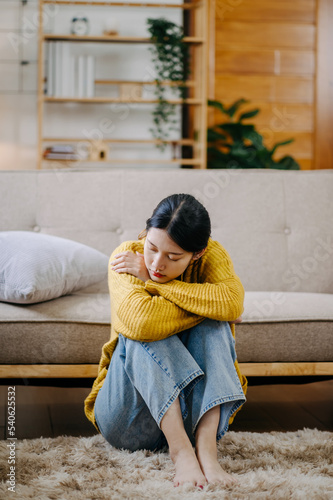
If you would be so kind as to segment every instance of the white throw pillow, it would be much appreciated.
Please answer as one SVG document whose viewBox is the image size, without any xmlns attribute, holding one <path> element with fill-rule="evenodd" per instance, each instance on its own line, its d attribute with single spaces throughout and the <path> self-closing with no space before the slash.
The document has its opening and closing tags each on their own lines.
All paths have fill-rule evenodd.
<svg viewBox="0 0 333 500">
<path fill-rule="evenodd" d="M 96 283 L 106 278 L 108 266 L 108 256 L 88 246 L 66 239 L 54 236 L 26 231 L 7 231 L 0 233 L 0 301 L 23 304 L 30 304 L 50 300 Z"/>
</svg>

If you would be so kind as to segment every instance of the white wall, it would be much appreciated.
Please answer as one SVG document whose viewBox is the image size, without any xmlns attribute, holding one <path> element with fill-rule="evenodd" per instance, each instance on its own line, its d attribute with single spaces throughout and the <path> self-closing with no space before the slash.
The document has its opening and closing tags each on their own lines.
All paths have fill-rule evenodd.
<svg viewBox="0 0 333 500">
<path fill-rule="evenodd" d="M 0 142 L 0 169 L 29 168 L 36 168 L 36 126 L 37 114 L 36 110 L 37 70 L 37 38 L 32 23 L 29 28 L 27 21 L 37 9 L 37 1 L 30 1 L 25 7 L 19 0 L 0 0 L 0 7 Z M 29 61 L 28 65 L 22 65 L 20 61 Z"/>
<path fill-rule="evenodd" d="M 29 0 L 25 2 L 18 0 L 0 0 L 0 169 L 35 169 L 37 162 L 37 114 L 38 0 Z M 59 137 L 77 137 L 86 139 L 100 133 L 102 123 L 109 119 L 111 133 L 102 132 L 103 137 L 126 138 L 152 138 L 149 129 L 152 125 L 151 111 L 154 105 L 144 104 L 103 104 L 45 103 L 44 136 Z M 90 34 L 103 34 L 104 19 L 113 16 L 117 19 L 119 35 L 138 36 L 149 36 L 146 26 L 146 17 L 167 17 L 180 25 L 182 13 L 180 9 L 171 9 L 100 7 L 47 6 L 45 18 L 45 31 L 53 33 L 70 33 L 71 18 L 78 14 L 85 14 L 90 20 Z M 147 81 L 154 78 L 154 71 L 147 45 L 91 44 L 78 44 L 70 44 L 70 49 L 74 55 L 82 52 L 96 56 L 96 78 L 139 80 Z M 116 158 L 128 157 L 133 159 L 133 165 L 136 158 L 171 158 L 170 150 L 163 153 L 153 147 L 132 145 L 128 146 L 113 146 L 111 153 Z M 112 87 L 96 86 L 96 95 L 112 94 Z M 144 97 L 154 98 L 152 86 L 144 86 Z M 29 63 L 22 66 L 22 60 Z M 178 134 L 174 133 L 173 137 L 178 138 Z M 177 4 L 179 0 L 172 0 Z"/>
</svg>

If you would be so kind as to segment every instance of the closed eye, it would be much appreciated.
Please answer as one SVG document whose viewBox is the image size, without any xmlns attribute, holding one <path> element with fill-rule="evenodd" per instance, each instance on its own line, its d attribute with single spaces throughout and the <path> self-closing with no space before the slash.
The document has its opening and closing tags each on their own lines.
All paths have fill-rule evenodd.
<svg viewBox="0 0 333 500">
<path fill-rule="evenodd" d="M 153 252 L 157 252 L 158 251 L 154 246 L 153 248 L 150 244 L 149 246 L 149 251 Z M 171 256 L 168 256 L 168 259 L 174 262 L 176 262 L 181 259 L 175 259 Z"/>
</svg>

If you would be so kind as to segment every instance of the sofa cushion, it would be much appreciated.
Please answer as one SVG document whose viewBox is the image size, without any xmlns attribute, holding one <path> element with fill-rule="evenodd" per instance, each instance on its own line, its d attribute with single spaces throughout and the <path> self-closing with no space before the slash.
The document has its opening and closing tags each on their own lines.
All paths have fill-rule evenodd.
<svg viewBox="0 0 333 500">
<path fill-rule="evenodd" d="M 98 283 L 64 296 L 60 297 L 56 300 L 28 305 L 23 305 L 4 303 L 0 303 L 0 323 L 5 322 L 9 322 L 52 323 L 60 321 L 64 323 L 80 323 L 103 324 L 110 325 L 110 302 L 106 279 Z"/>
<path fill-rule="evenodd" d="M 3 347 L 0 351 L 0 364 L 98 364 L 101 356 L 102 346 L 110 339 L 110 325 L 101 323 L 55 321 L 50 322 L 46 321 L 36 322 L 9 322 L 1 324 L 0 337 L 0 343 Z M 333 322 L 326 321 L 314 322 L 246 323 L 236 326 L 236 343 L 238 362 L 331 362 L 333 358 Z M 24 337 L 24 345 L 28 345 L 29 349 L 25 348 L 21 342 Z"/>
<path fill-rule="evenodd" d="M 333 356 L 333 321 L 282 321 L 278 322 L 242 323 L 236 327 L 236 342 L 237 356 L 239 361 L 248 363 L 303 362 L 332 362 Z"/>
<path fill-rule="evenodd" d="M 333 321 L 333 294 L 313 293 L 283 292 L 258 292 L 250 291 L 245 293 L 243 320 L 247 323 L 268 322 L 303 321 L 322 321 L 326 320 Z"/>
<path fill-rule="evenodd" d="M 53 322 L 57 321 L 102 324 L 110 325 L 110 300 L 108 291 L 107 278 L 102 281 L 53 301 L 24 306 L 0 303 L 0 322 Z M 329 294 L 285 292 L 253 292 L 249 291 L 245 293 L 243 323 L 258 323 L 312 321 L 333 321 L 333 295 Z"/>
<path fill-rule="evenodd" d="M 0 364 L 32 364 L 45 363 L 50 364 L 99 363 L 102 345 L 110 339 L 110 302 L 106 279 L 102 282 L 53 301 L 26 306 L 0 303 L 0 343 L 3 347 L 0 351 Z M 245 296 L 245 309 L 242 323 L 236 326 L 237 355 L 240 362 L 274 362 L 331 361 L 333 357 L 333 297 L 329 294 L 308 294 L 286 293 L 284 306 L 270 303 L 283 298 L 270 292 L 247 292 Z M 18 349 L 17 345 L 22 345 L 22 337 L 30 349 Z"/>
<path fill-rule="evenodd" d="M 22 304 L 32 304 L 50 300 L 83 288 L 100 281 L 107 276 L 108 256 L 92 248 L 70 240 L 54 236 L 26 231 L 5 231 L 0 233 L 0 301 Z"/>
<path fill-rule="evenodd" d="M 19 305 L 0 302 L 0 345 L 4 347 L 0 351 L 0 364 L 74 364 L 79 363 L 90 364 L 99 362 L 103 344 L 110 339 L 110 302 L 107 283 L 107 278 L 101 282 L 63 297 L 51 301 L 29 305 Z M 29 349 L 23 347 L 29 345 Z"/>
</svg>

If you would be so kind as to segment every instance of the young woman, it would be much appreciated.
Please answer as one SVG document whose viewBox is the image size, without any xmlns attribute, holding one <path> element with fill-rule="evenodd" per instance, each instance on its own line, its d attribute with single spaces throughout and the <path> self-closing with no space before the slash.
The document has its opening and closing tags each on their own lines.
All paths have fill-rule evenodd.
<svg viewBox="0 0 333 500">
<path fill-rule="evenodd" d="M 207 210 L 190 194 L 174 194 L 162 200 L 155 209 L 138 241 L 127 241 L 114 250 L 109 261 L 109 283 L 112 325 L 110 341 L 103 346 L 98 375 L 91 392 L 85 401 L 85 414 L 111 445 L 133 451 L 140 449 L 158 450 L 167 444 L 176 470 L 174 486 L 189 483 L 202 488 L 206 483 L 221 483 L 229 487 L 237 480 L 222 469 L 217 461 L 217 442 L 226 432 L 236 413 L 245 401 L 247 381 L 240 373 L 236 359 L 234 333 L 235 323 L 240 322 L 243 309 L 244 289 L 234 270 L 230 257 L 224 248 L 210 237 L 211 225 Z"/>
</svg>

